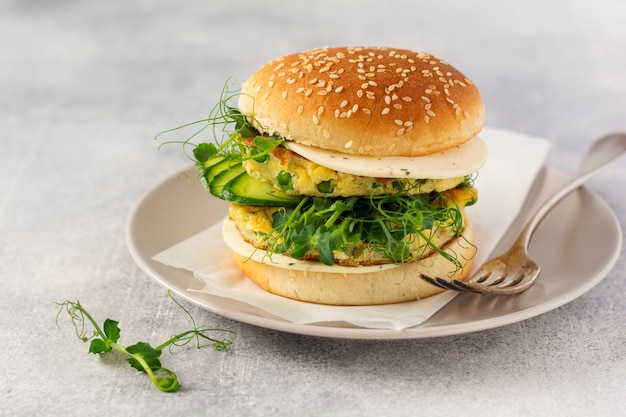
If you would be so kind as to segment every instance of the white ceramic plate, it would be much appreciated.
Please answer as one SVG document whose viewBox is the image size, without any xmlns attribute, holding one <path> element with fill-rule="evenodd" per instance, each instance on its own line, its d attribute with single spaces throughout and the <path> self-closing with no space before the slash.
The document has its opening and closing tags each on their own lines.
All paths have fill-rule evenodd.
<svg viewBox="0 0 626 417">
<path fill-rule="evenodd" d="M 467 333 L 510 324 L 548 312 L 583 295 L 602 280 L 613 266 L 619 255 L 622 242 L 620 225 L 614 213 L 601 198 L 584 187 L 568 197 L 548 215 L 534 236 L 530 249 L 531 255 L 542 267 L 542 274 L 537 283 L 524 293 L 514 296 L 484 296 L 464 293 L 460 294 L 421 325 L 400 331 L 362 328 L 340 323 L 316 324 L 295 324 L 276 317 L 243 303 L 189 290 L 202 288 L 203 284 L 189 272 L 166 266 L 151 259 L 156 254 L 178 242 L 201 231 L 223 218 L 228 204 L 209 196 L 199 183 L 190 186 L 188 178 L 175 173 L 158 184 L 143 196 L 131 214 L 127 228 L 127 243 L 131 254 L 141 269 L 152 278 L 182 298 L 211 312 L 246 323 L 270 329 L 315 336 L 362 339 L 391 339 L 422 338 Z M 545 166 L 538 175 L 521 212 L 494 252 L 499 254 L 510 245 L 528 214 L 566 179 L 564 175 Z M 191 166 L 188 170 L 192 178 L 196 173 Z"/>
</svg>

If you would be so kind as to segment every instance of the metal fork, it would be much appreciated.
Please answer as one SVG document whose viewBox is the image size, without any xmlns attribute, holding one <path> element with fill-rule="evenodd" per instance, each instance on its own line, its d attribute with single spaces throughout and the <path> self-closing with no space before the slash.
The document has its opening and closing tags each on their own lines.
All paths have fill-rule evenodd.
<svg viewBox="0 0 626 417">
<path fill-rule="evenodd" d="M 541 206 L 527 222 L 513 245 L 506 253 L 487 262 L 467 281 L 463 281 L 456 279 L 449 280 L 438 277 L 430 277 L 422 274 L 421 278 L 431 284 L 446 289 L 496 295 L 510 295 L 522 292 L 531 287 L 541 272 L 539 265 L 531 259 L 528 253 L 528 246 L 534 232 L 547 213 L 568 194 L 575 190 L 598 173 L 610 163 L 622 155 L 626 150 L 626 133 L 618 132 L 603 137 L 594 142 L 585 155 L 575 175 L 563 186 L 545 202 Z"/>
</svg>

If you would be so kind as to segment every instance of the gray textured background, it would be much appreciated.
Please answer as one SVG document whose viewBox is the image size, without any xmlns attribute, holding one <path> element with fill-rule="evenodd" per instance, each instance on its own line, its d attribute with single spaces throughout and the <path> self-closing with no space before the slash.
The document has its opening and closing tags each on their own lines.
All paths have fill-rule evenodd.
<svg viewBox="0 0 626 417">
<path fill-rule="evenodd" d="M 323 45 L 385 45 L 429 51 L 451 62 L 476 82 L 484 95 L 489 125 L 545 137 L 554 143 L 546 164 L 571 173 L 591 140 L 604 132 L 626 128 L 626 2 L 619 0 L 577 1 L 328 1 L 149 1 L 5 0 L 0 3 L 0 369 L 0 414 L 13 416 L 166 415 L 311 415 L 626 416 L 625 252 L 604 281 L 583 297 L 550 313 L 509 326 L 472 334 L 423 340 L 391 341 L 336 340 L 286 334 L 242 324 L 190 307 L 198 322 L 237 330 L 239 338 L 229 353 L 185 348 L 164 356 L 164 362 L 178 373 L 185 388 L 174 395 L 162 394 L 118 357 L 98 360 L 74 335 L 67 319 L 56 329 L 54 300 L 80 299 L 99 320 L 108 316 L 121 321 L 122 341 L 146 340 L 155 343 L 188 326 L 187 318 L 170 302 L 164 290 L 141 273 L 126 250 L 124 231 L 128 215 L 139 197 L 159 180 L 189 164 L 176 146 L 158 149 L 152 137 L 160 130 L 203 117 L 214 103 L 227 76 L 242 80 L 274 56 Z M 608 202 L 626 227 L 626 166 L 623 161 L 589 185 Z"/>
</svg>

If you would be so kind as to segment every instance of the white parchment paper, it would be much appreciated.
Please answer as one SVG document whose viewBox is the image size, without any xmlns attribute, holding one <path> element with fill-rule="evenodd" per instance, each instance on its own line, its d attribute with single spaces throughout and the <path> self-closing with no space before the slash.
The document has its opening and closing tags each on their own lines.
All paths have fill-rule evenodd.
<svg viewBox="0 0 626 417">
<path fill-rule="evenodd" d="M 222 223 L 215 225 L 174 245 L 153 257 L 157 261 L 172 267 L 188 270 L 206 283 L 201 291 L 213 295 L 238 300 L 291 322 L 301 324 L 328 322 L 344 322 L 363 327 L 400 330 L 420 324 L 454 298 L 457 293 L 447 292 L 419 301 L 379 306 L 327 306 L 297 301 L 267 293 L 243 275 L 234 264 L 231 251 L 225 244 L 221 236 Z M 530 188 L 548 153 L 551 144 L 544 140 L 516 133 L 493 129 L 485 129 L 480 135 L 486 142 L 489 148 L 489 158 L 475 182 L 479 195 L 478 204 L 467 209 L 475 227 L 475 241 L 478 251 L 475 257 L 475 268 L 481 265 L 489 256 L 518 213 Z"/>
</svg>

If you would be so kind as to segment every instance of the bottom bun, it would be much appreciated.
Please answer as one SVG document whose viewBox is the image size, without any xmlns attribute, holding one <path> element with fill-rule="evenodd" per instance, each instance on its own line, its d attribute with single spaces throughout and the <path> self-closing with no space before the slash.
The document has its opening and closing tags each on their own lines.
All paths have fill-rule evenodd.
<svg viewBox="0 0 626 417">
<path fill-rule="evenodd" d="M 236 265 L 253 281 L 268 292 L 296 300 L 319 304 L 336 305 L 370 305 L 387 304 L 419 300 L 445 291 L 420 279 L 420 274 L 449 279 L 466 279 L 472 267 L 475 248 L 472 243 L 474 238 L 473 227 L 465 216 L 465 225 L 462 236 L 450 242 L 443 248 L 446 252 L 455 254 L 457 259 L 464 265 L 461 269 L 437 253 L 420 260 L 395 268 L 363 274 L 348 273 L 350 274 L 305 271 L 280 268 L 269 264 L 257 262 L 235 253 L 234 258 Z"/>
</svg>

